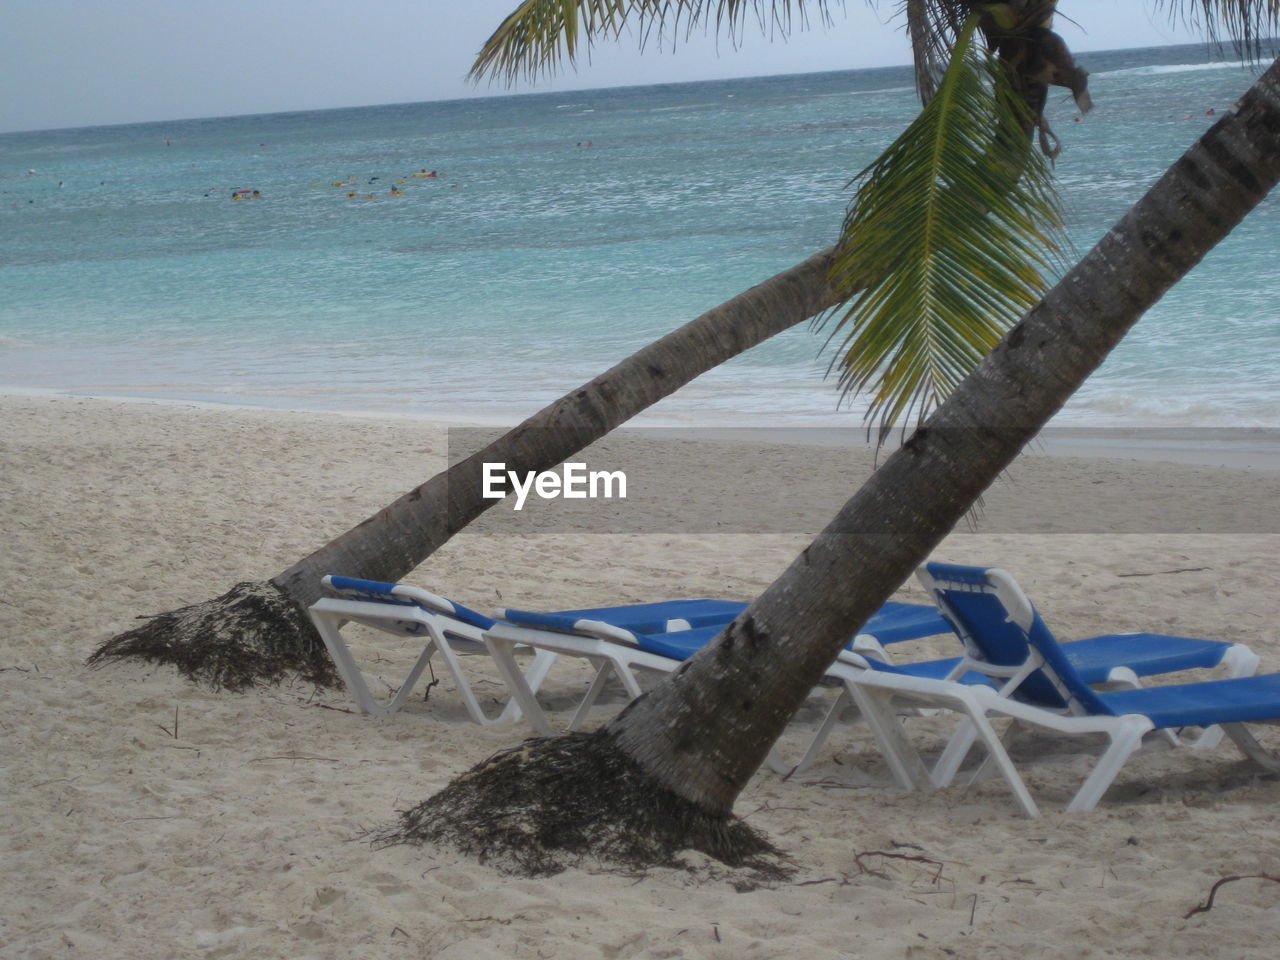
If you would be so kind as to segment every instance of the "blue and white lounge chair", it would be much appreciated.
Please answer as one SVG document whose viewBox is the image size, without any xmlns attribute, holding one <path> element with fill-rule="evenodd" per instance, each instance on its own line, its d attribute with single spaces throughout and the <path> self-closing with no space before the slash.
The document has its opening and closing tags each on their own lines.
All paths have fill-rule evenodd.
<svg viewBox="0 0 1280 960">
<path fill-rule="evenodd" d="M 1280 770 L 1280 761 L 1261 746 L 1243 723 L 1280 723 L 1280 674 L 1251 676 L 1258 658 L 1244 645 L 1147 634 L 1122 634 L 1059 645 L 1011 575 L 999 569 L 930 563 L 921 568 L 918 575 L 967 645 L 962 669 L 984 672 L 1000 689 L 976 688 L 974 704 L 988 714 L 979 720 L 971 707 L 965 710 L 974 729 L 958 731 L 932 773 L 935 785 L 949 783 L 975 740 L 981 741 L 1008 781 L 1014 774 L 1003 743 L 991 732 L 988 716 L 1005 716 L 1019 723 L 1068 734 L 1104 734 L 1110 743 L 1066 810 L 1091 810 L 1148 732 L 1220 726 L 1245 754 L 1269 770 Z M 1132 646 L 1136 673 L 1168 672 L 1227 664 L 1236 676 L 1193 683 L 1107 691 L 1094 690 L 1073 651 L 1104 643 Z M 1022 798 L 1024 810 L 1033 816 L 1035 808 Z"/>
<path fill-rule="evenodd" d="M 538 734 L 555 733 L 534 694 L 560 654 L 589 659 L 598 669 L 589 690 L 574 715 L 570 729 L 580 726 L 611 673 L 616 673 L 632 698 L 641 693 L 636 670 L 668 673 L 708 642 L 747 604 L 706 599 L 543 613 L 502 611 L 525 625 L 502 623 L 421 588 L 328 575 L 323 582 L 330 595 L 314 603 L 309 612 L 360 712 L 380 717 L 395 713 L 404 703 L 433 656 L 439 653 L 472 719 L 481 724 L 520 719 L 522 711 Z M 408 675 L 387 701 L 375 699 L 341 632 L 347 622 L 361 623 L 399 636 L 427 640 Z M 942 632 L 949 627 L 932 607 L 889 603 L 867 625 L 861 644 L 882 653 L 882 644 Z M 893 715 L 882 716 L 871 694 L 857 698 L 869 718 L 896 777 L 907 788 L 924 782 L 918 757 L 896 739 Z M 513 697 L 496 717 L 485 714 L 458 659 L 459 654 L 490 653 Z M 950 693 L 957 684 L 894 675 L 883 682 L 899 693 L 898 684 L 938 686 L 938 706 L 964 705 Z M 514 654 L 521 649 L 534 651 L 533 663 L 523 672 Z M 792 769 L 771 751 L 768 764 L 779 773 Z M 981 708 L 971 710 L 983 722 Z"/>
<path fill-rule="evenodd" d="M 636 670 L 667 674 L 712 639 L 748 604 L 740 602 L 701 600 L 640 605 L 626 608 L 599 608 L 546 613 L 512 609 L 497 610 L 500 621 L 485 634 L 496 650 L 495 657 L 526 718 L 541 735 L 549 735 L 553 729 L 530 691 L 511 675 L 516 668 L 510 652 L 521 646 L 589 660 L 596 672 L 567 729 L 579 729 L 612 676 L 617 676 L 632 700 L 642 692 Z M 858 645 L 882 655 L 884 645 L 949 632 L 949 625 L 932 606 L 889 601 L 859 630 Z"/>
<path fill-rule="evenodd" d="M 1196 641 L 1229 649 L 1207 649 L 1197 657 L 1188 643 L 1181 653 L 1157 650 L 1147 643 L 1127 644 L 1122 636 L 1068 642 L 1061 647 L 1083 681 L 1093 687 L 1140 687 L 1139 677 L 1228 662 L 1232 667 L 1232 677 L 1252 674 L 1258 659 L 1245 645 Z M 830 706 L 807 751 L 795 767 L 795 772 L 803 772 L 813 762 L 845 707 L 852 703 L 866 716 L 866 710 L 858 691 L 868 684 L 867 670 L 920 680 L 954 682 L 969 686 L 985 686 L 1009 694 L 1010 673 L 1000 673 L 1000 680 L 976 668 L 989 670 L 991 665 L 960 657 L 917 662 L 887 662 L 874 647 L 861 643 L 861 637 L 827 670 L 827 680 L 840 683 L 844 688 Z M 906 750 L 894 771 L 896 780 L 907 789 L 948 785 L 957 771 L 942 764 L 927 778 Z M 952 753 L 946 755 L 948 764 L 962 742 L 973 743 L 976 733 L 971 727 L 958 729 L 950 744 Z M 1191 745 L 1204 746 L 1205 739 L 1215 742 L 1221 731 L 1217 728 L 1203 732 Z M 894 753 L 890 744 L 881 742 L 882 752 L 892 760 Z M 929 692 L 936 699 L 947 691 L 930 686 Z M 903 773 L 909 765 L 913 772 Z M 963 753 L 954 762 L 963 761 Z"/>
<path fill-rule="evenodd" d="M 961 712 L 998 744 L 986 716 L 985 701 L 975 688 L 994 696 L 996 683 L 980 672 L 958 670 L 962 658 L 893 665 L 884 659 L 884 645 L 950 631 L 950 626 L 932 607 L 890 602 L 872 617 L 827 672 L 826 679 L 843 687 L 799 764 L 788 764 L 772 751 L 767 762 L 778 773 L 802 771 L 811 762 L 847 703 L 852 702 L 867 722 L 896 782 L 905 789 L 928 789 L 931 781 L 921 758 L 904 735 L 898 717 L 904 706 Z M 579 729 L 610 676 L 617 676 L 632 699 L 642 692 L 637 672 L 670 673 L 717 635 L 725 623 L 652 633 L 634 633 L 598 619 L 610 609 L 547 614 L 508 609 L 500 612 L 503 618 L 485 632 L 499 669 L 529 723 L 542 736 L 556 732 L 536 699 L 535 690 L 522 679 L 514 654 L 521 647 L 588 660 L 597 670 L 567 729 Z M 1036 807 L 1003 750 L 997 760 L 1010 787 L 1025 811 L 1034 816 Z M 1084 660 L 1088 676 L 1101 683 L 1116 671 L 1116 662 L 1101 649 Z"/>
<path fill-rule="evenodd" d="M 827 676 L 845 685 L 795 770 L 802 771 L 812 762 L 844 707 L 857 699 L 856 685 L 867 667 L 862 654 L 879 669 L 924 679 L 952 680 L 995 687 L 1008 697 L 1017 688 L 1019 698 L 1050 709 L 1066 709 L 1063 701 L 1028 661 L 1033 652 L 1024 634 L 1005 619 L 1003 608 L 991 607 L 981 616 L 971 595 L 952 596 L 946 580 L 931 575 L 922 566 L 919 577 L 967 649 L 964 657 L 913 663 L 885 664 L 872 645 L 858 644 L 843 653 Z M 1140 678 L 1192 669 L 1223 667 L 1232 678 L 1254 674 L 1259 659 L 1245 644 L 1148 634 L 1114 634 L 1067 642 L 1061 648 L 1085 684 L 1098 688 L 1134 688 L 1142 686 Z M 945 786 L 956 775 L 952 765 L 963 761 L 962 743 L 973 743 L 975 732 L 971 725 L 958 729 L 943 762 L 930 777 L 933 786 Z M 1181 740 L 1170 731 L 1169 741 L 1203 748 L 1215 746 L 1222 736 L 1221 728 L 1213 727 Z M 984 568 L 932 564 L 928 569 L 975 572 Z M 981 643 L 975 641 L 975 633 L 980 633 Z"/>
<path fill-rule="evenodd" d="M 389 716 L 402 706 L 433 656 L 439 652 L 472 719 L 481 724 L 518 720 L 523 712 L 536 732 L 548 736 L 555 732 L 534 694 L 559 655 L 584 658 L 596 665 L 596 673 L 568 728 L 579 729 L 612 673 L 617 675 L 631 698 L 641 695 L 637 670 L 668 673 L 703 646 L 748 605 L 744 602 L 698 599 L 541 613 L 506 609 L 501 614 L 522 625 L 500 622 L 421 588 L 328 575 L 322 582 L 330 594 L 310 607 L 311 616 L 360 712 L 376 716 Z M 383 702 L 374 697 L 340 630 L 346 622 L 357 622 L 404 637 L 426 638 L 426 644 L 402 684 Z M 889 602 L 869 620 L 857 642 L 883 656 L 883 645 L 948 631 L 948 625 L 933 607 Z M 490 653 L 512 697 L 497 716 L 485 714 L 459 661 L 458 654 Z M 776 771 L 785 773 L 793 768 L 772 751 L 767 762 Z M 523 673 L 514 654 L 532 650 L 534 660 Z M 890 761 L 895 773 L 902 767 Z"/>
<path fill-rule="evenodd" d="M 952 626 L 931 606 L 887 602 L 827 671 L 826 680 L 843 686 L 800 762 L 790 767 L 772 755 L 769 764 L 778 770 L 802 771 L 812 762 L 846 705 L 851 701 L 868 722 L 897 782 L 909 790 L 934 785 L 894 717 L 904 705 L 958 710 L 973 718 L 968 729 L 987 724 L 971 687 L 980 686 L 994 694 L 999 684 L 989 676 L 967 666 L 963 658 L 896 664 L 887 662 L 883 645 L 948 632 Z M 495 659 L 529 722 L 543 736 L 554 732 L 531 690 L 522 689 L 512 651 L 519 645 L 589 660 L 597 671 L 568 728 L 578 729 L 611 675 L 616 675 L 632 698 L 641 693 L 637 670 L 667 673 L 713 638 L 725 624 L 702 626 L 695 613 L 691 630 L 679 630 L 665 604 L 635 607 L 641 619 L 632 619 L 630 631 L 600 620 L 612 609 L 535 613 L 511 609 L 499 611 L 500 621 L 485 634 L 495 648 Z M 1080 641 L 1067 647 L 1087 684 L 1138 686 L 1140 676 L 1231 660 L 1243 672 L 1251 672 L 1258 660 L 1244 646 L 1204 641 L 1186 641 L 1180 652 L 1141 646 L 1114 637 Z M 1035 807 L 1010 763 L 1005 776 L 1026 811 L 1034 815 Z M 726 605 L 715 612 L 720 615 L 739 612 Z"/>
<path fill-rule="evenodd" d="M 642 693 L 638 672 L 670 673 L 715 637 L 748 604 L 719 601 L 677 601 L 682 604 L 708 603 L 722 605 L 702 612 L 687 605 L 677 617 L 669 604 L 652 604 L 629 608 L 623 617 L 613 617 L 616 607 L 543 613 L 509 609 L 498 611 L 501 619 L 485 633 L 499 671 L 526 719 L 538 734 L 548 736 L 555 732 L 536 698 L 535 688 L 522 677 L 513 653 L 522 647 L 590 661 L 596 672 L 566 729 L 579 729 L 612 675 L 617 677 L 632 700 Z M 884 656 L 884 645 L 948 632 L 949 626 L 932 606 L 891 602 L 880 607 L 850 644 Z M 916 785 L 908 773 L 909 763 L 895 754 L 886 758 L 899 782 L 908 787 Z M 783 760 L 774 748 L 765 762 L 777 773 L 789 773 L 797 768 Z M 894 746 L 884 733 L 889 750 Z M 640 628 L 660 628 L 646 633 Z M 619 626 L 625 618 L 629 629 Z"/>
<path fill-rule="evenodd" d="M 452 677 L 470 717 L 480 725 L 519 718 L 519 709 L 511 700 L 496 717 L 485 714 L 458 659 L 458 654 L 488 654 L 482 633 L 495 623 L 491 618 L 422 589 L 412 586 L 327 575 L 322 582 L 329 594 L 311 606 L 308 611 L 335 664 L 339 674 L 362 713 L 378 717 L 390 716 L 402 707 L 433 657 L 438 653 Z M 427 642 L 403 681 L 387 700 L 379 700 L 374 695 L 340 631 L 346 623 L 358 623 L 403 637 L 424 638 Z M 527 682 L 536 688 L 555 659 L 554 654 L 538 652 L 528 670 Z"/>
<path fill-rule="evenodd" d="M 330 595 L 314 603 L 309 612 L 344 682 L 362 713 L 383 717 L 400 710 L 435 654 L 439 653 L 472 719 L 481 724 L 518 719 L 522 713 L 518 700 L 512 698 L 496 717 L 483 711 L 457 655 L 493 652 L 485 634 L 498 621 L 418 587 L 329 575 L 322 582 Z M 504 645 L 497 666 L 511 691 L 536 690 L 561 652 L 596 660 L 599 671 L 570 728 L 576 729 L 601 692 L 613 665 L 632 698 L 641 692 L 631 667 L 669 672 L 748 605 L 743 602 L 703 598 L 545 613 L 503 611 L 533 627 L 538 646 Z M 385 700 L 376 699 L 341 633 L 343 625 L 351 621 L 404 637 L 425 638 L 426 643 L 403 682 Z M 885 643 L 945 631 L 949 627 L 932 607 L 889 603 L 869 624 Z M 579 631 L 596 637 L 604 651 L 598 658 L 578 644 L 565 646 L 556 630 Z M 550 726 L 537 704 L 529 719 L 539 733 L 550 734 Z M 534 652 L 533 662 L 522 672 L 515 663 L 512 648 Z"/>
<path fill-rule="evenodd" d="M 1002 678 L 1006 694 L 1048 709 L 1067 710 L 1066 701 L 1031 660 L 1033 651 L 1026 632 L 1016 624 L 995 590 L 974 589 L 985 577 L 986 567 L 931 562 L 920 567 L 916 574 L 964 644 L 969 670 L 976 664 L 989 676 Z M 1062 649 L 1086 683 L 1092 686 L 1141 687 L 1139 678 L 1188 670 L 1221 668 L 1232 678 L 1255 674 L 1260 660 L 1245 644 L 1147 633 L 1124 633 L 1087 638 L 1062 644 Z M 1196 731 L 1167 731 L 1167 741 L 1207 749 L 1220 743 L 1222 729 L 1213 727 Z M 1049 630 L 1015 582 L 1004 594 L 1029 608 L 1040 629 L 1049 634 Z M 1119 668 L 1101 677 L 1096 669 L 1108 661 Z"/>
<path fill-rule="evenodd" d="M 362 713 L 380 717 L 395 713 L 402 707 L 433 657 L 438 653 L 455 684 L 471 718 L 481 725 L 520 718 L 520 707 L 512 699 L 496 717 L 485 714 L 458 659 L 458 655 L 490 653 L 482 634 L 496 623 L 495 619 L 415 586 L 327 575 L 322 582 L 328 593 L 308 610 L 345 684 Z M 404 637 L 425 638 L 427 642 L 404 680 L 386 700 L 374 697 L 340 630 L 351 621 Z M 618 630 L 621 637 L 633 637 L 629 630 L 687 629 L 691 623 L 729 622 L 746 604 L 708 599 L 696 599 L 614 607 L 572 612 L 594 616 L 603 629 Z M 554 652 L 539 650 L 522 678 L 536 691 L 556 657 Z"/>
</svg>

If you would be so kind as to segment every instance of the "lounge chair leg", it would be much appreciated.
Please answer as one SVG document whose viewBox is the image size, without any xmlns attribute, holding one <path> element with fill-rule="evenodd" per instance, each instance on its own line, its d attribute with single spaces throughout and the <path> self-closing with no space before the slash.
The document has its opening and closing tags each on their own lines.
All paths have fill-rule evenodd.
<svg viewBox="0 0 1280 960">
<path fill-rule="evenodd" d="M 974 740 L 981 740 L 987 749 L 987 754 L 978 770 L 978 774 L 992 765 L 998 770 L 1023 813 L 1029 818 L 1036 819 L 1039 815 L 1038 806 L 1032 797 L 1011 759 L 1002 740 L 991 725 L 983 708 L 972 702 L 966 702 L 965 707 Z"/>
<path fill-rule="evenodd" d="M 1235 678 L 1253 676 L 1257 671 L 1260 661 L 1259 657 L 1245 645 L 1237 643 L 1228 648 L 1223 657 L 1220 665 L 1226 668 L 1228 677 Z M 1212 749 L 1219 745 L 1225 733 L 1221 726 L 1215 725 L 1205 728 L 1201 728 L 1200 733 L 1193 738 L 1183 739 L 1182 743 L 1196 750 L 1205 750 Z"/>
<path fill-rule="evenodd" d="M 484 642 L 503 680 L 523 714 L 535 731 L 542 736 L 553 736 L 554 731 L 537 701 L 533 691 L 520 670 L 514 656 L 514 644 L 497 638 L 486 637 Z"/>
<path fill-rule="evenodd" d="M 928 790 L 930 785 L 928 773 L 917 751 L 906 735 L 900 722 L 893 712 L 891 693 L 876 691 L 846 683 L 845 688 L 866 721 L 881 753 L 884 757 L 896 782 L 905 790 Z"/>
<path fill-rule="evenodd" d="M 1131 715 L 1122 719 L 1127 721 L 1109 734 L 1110 742 L 1086 779 L 1066 808 L 1067 813 L 1086 812 L 1093 809 L 1111 784 L 1126 761 L 1139 747 L 1143 738 L 1154 726 L 1146 717 Z"/>
<path fill-rule="evenodd" d="M 1245 756 L 1269 771 L 1280 772 L 1280 758 L 1261 745 L 1256 739 L 1251 731 L 1241 723 L 1231 723 L 1220 726 L 1232 740 Z"/>
<path fill-rule="evenodd" d="M 535 654 L 533 660 L 524 674 L 525 680 L 531 692 L 535 695 L 559 656 L 555 653 L 547 650 L 538 650 Z M 523 712 L 516 698 L 512 695 L 498 718 L 498 722 L 516 722 L 521 719 Z"/>
<path fill-rule="evenodd" d="M 482 725 L 491 725 L 501 720 L 501 715 L 491 718 L 486 715 L 473 691 L 460 663 L 457 654 L 445 640 L 437 638 L 435 644 L 455 682 L 460 696 L 469 714 L 476 723 Z M 397 707 L 402 695 L 407 695 L 410 690 L 409 681 L 405 682 L 393 703 Z M 416 665 L 415 670 L 421 671 Z"/>
<path fill-rule="evenodd" d="M 418 658 L 410 672 L 391 700 L 380 708 L 380 715 L 389 715 L 399 710 L 410 695 L 417 682 L 437 648 L 436 640 L 432 640 L 426 646 Z"/>
<path fill-rule="evenodd" d="M 614 665 L 618 675 L 631 701 L 632 700 L 639 698 L 643 692 L 635 675 L 627 664 L 619 662 Z"/>
<path fill-rule="evenodd" d="M 354 700 L 361 713 L 376 717 L 386 716 L 391 712 L 376 701 L 364 679 L 363 675 L 341 635 L 340 628 L 345 621 L 331 613 L 311 610 L 310 615 L 329 653 L 346 688 Z M 421 657 L 429 658 L 435 647 L 433 642 L 428 644 Z"/>
<path fill-rule="evenodd" d="M 953 782 L 970 751 L 977 737 L 977 732 L 972 720 L 966 717 L 956 728 L 930 774 L 931 785 L 935 788 L 944 788 Z"/>
<path fill-rule="evenodd" d="M 765 759 L 765 763 L 772 772 L 785 777 L 797 772 L 799 772 L 799 767 L 788 764 L 782 756 L 776 746 L 771 747 Z"/>
<path fill-rule="evenodd" d="M 995 753 L 989 751 L 967 779 L 967 783 L 971 784 L 979 782 L 994 773 L 993 768 L 998 767 L 998 759 Z M 999 740 L 1006 756 L 1018 734 L 1025 726 L 1016 718 L 1011 718 L 1003 733 L 999 735 Z"/>
<path fill-rule="evenodd" d="M 803 772 L 809 768 L 824 745 L 844 709 L 849 703 L 849 693 L 842 687 L 830 706 L 804 755 L 794 767 L 792 772 L 797 773 Z"/>
<path fill-rule="evenodd" d="M 567 728 L 568 731 L 577 731 L 585 721 L 587 716 L 605 687 L 609 676 L 615 665 L 610 660 L 600 660 L 590 659 L 592 663 L 596 665 L 596 672 L 588 689 L 575 712 Z"/>
</svg>

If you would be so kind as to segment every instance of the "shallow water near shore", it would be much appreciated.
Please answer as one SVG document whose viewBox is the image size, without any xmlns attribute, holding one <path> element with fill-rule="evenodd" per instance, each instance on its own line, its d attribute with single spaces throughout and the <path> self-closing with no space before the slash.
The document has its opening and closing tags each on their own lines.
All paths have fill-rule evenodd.
<svg viewBox="0 0 1280 960">
<path fill-rule="evenodd" d="M 874 70 L 0 135 L 0 387 L 486 420 L 515 420 L 594 376 L 647 342 L 833 241 L 847 198 L 846 182 L 902 129 L 917 109 L 906 69 Z M 1280 426 L 1280 329 L 1273 320 L 1280 295 L 1280 214 L 1272 196 L 1156 307 L 1058 418 L 1065 426 Z M 1253 74 L 1220 51 L 1191 46 L 1085 55 L 1097 109 L 1078 124 L 1069 99 L 1055 96 L 1050 116 L 1065 146 L 1057 167 L 1075 246 L 1084 252 L 1251 81 Z M 839 411 L 821 333 L 802 325 L 707 375 L 656 407 L 647 420 L 670 424 L 858 425 L 861 407 Z"/>
</svg>

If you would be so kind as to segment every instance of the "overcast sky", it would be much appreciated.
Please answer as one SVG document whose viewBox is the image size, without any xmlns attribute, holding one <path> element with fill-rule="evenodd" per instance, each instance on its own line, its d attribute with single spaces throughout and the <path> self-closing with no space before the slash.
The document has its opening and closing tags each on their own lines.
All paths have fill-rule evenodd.
<svg viewBox="0 0 1280 960">
<path fill-rule="evenodd" d="M 504 86 L 472 85 L 464 79 L 476 50 L 519 0 L 33 0 L 5 0 L 0 36 L 0 132 L 444 99 L 509 92 Z M 635 37 L 598 44 L 589 61 L 535 86 L 522 84 L 510 92 L 574 89 L 896 65 L 909 62 L 909 48 L 897 22 L 889 22 L 899 0 L 881 0 L 878 14 L 861 0 L 848 0 L 846 13 L 836 13 L 834 26 L 793 33 L 790 40 L 769 42 L 753 26 L 739 46 L 699 36 L 675 49 L 651 47 L 641 54 Z M 1169 23 L 1150 0 L 1061 0 L 1059 10 L 1080 25 L 1059 18 L 1058 30 L 1075 51 L 1159 45 L 1201 39 Z"/>
</svg>

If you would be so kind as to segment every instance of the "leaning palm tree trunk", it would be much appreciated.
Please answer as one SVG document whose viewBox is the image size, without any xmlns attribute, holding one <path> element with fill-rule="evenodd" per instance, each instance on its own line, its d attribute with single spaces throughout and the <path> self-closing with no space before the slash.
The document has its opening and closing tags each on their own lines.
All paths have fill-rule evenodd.
<svg viewBox="0 0 1280 960">
<path fill-rule="evenodd" d="M 336 684 L 335 670 L 304 611 L 320 595 L 320 578 L 329 572 L 391 582 L 401 578 L 497 501 L 482 498 L 482 463 L 501 462 L 520 472 L 550 469 L 704 372 L 831 306 L 836 300 L 826 281 L 833 251 L 828 249 L 736 296 L 625 359 L 594 380 L 570 392 L 468 458 L 458 462 L 268 581 L 240 583 L 220 597 L 151 618 L 145 625 L 107 641 L 89 658 L 91 663 L 132 656 L 176 665 L 189 677 L 233 690 L 295 674 L 322 685 Z"/>
<path fill-rule="evenodd" d="M 471 852 L 544 872 L 585 853 L 631 862 L 688 845 L 731 861 L 767 848 L 731 817 L 733 803 L 791 717 L 849 637 L 931 551 L 1147 310 L 1265 197 L 1280 177 L 1280 59 L 1247 93 L 1016 326 L 914 435 L 896 451 L 782 575 L 708 647 L 597 733 L 531 743 L 485 763 L 409 813 L 387 838 L 450 841 Z M 656 847 L 653 833 L 666 830 Z"/>
</svg>

